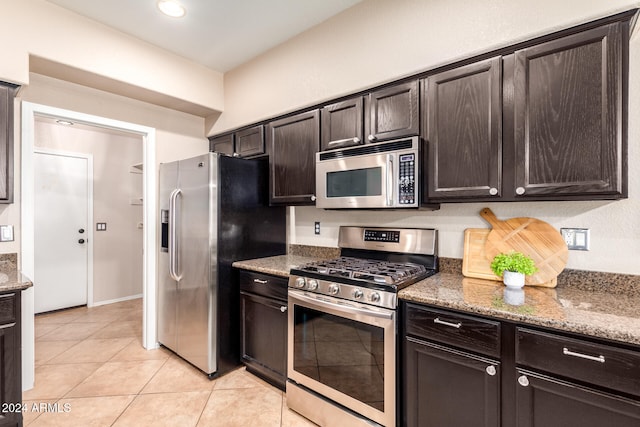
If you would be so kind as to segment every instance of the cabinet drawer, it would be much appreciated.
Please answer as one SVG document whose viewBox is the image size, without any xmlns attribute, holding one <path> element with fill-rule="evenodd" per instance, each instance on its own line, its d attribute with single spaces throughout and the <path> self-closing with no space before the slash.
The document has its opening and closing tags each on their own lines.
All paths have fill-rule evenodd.
<svg viewBox="0 0 640 427">
<path fill-rule="evenodd" d="M 499 357 L 500 353 L 500 323 L 470 316 L 407 304 L 406 313 L 407 334 L 430 340 L 452 345 L 456 347 L 492 356 Z"/>
<path fill-rule="evenodd" d="M 580 381 L 635 395 L 640 396 L 640 352 L 628 350 L 609 345 L 596 343 L 523 328 L 517 328 L 516 359 L 517 364 Z"/>
<path fill-rule="evenodd" d="M 283 300 L 287 301 L 287 288 L 288 280 L 285 278 L 259 273 L 252 272 L 245 270 L 240 270 L 240 290 L 267 297 Z"/>
<path fill-rule="evenodd" d="M 2 324 L 11 323 L 16 321 L 16 297 L 15 293 L 10 293 L 6 294 L 0 294 L 0 325 Z"/>
</svg>

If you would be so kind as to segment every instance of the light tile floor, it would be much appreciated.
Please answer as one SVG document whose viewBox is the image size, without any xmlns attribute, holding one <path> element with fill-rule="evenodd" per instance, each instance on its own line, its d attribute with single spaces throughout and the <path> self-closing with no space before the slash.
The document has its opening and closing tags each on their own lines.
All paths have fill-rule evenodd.
<svg viewBox="0 0 640 427">
<path fill-rule="evenodd" d="M 258 427 L 282 426 L 293 427 L 307 427 L 315 425 L 287 408 L 284 393 L 240 368 L 211 382 L 204 374 L 165 349 L 146 350 L 141 346 L 142 326 L 142 300 L 138 299 L 94 308 L 81 307 L 35 316 L 35 352 L 36 368 L 35 387 L 23 393 L 25 426 L 44 426 L 189 427 L 219 426 Z"/>
</svg>

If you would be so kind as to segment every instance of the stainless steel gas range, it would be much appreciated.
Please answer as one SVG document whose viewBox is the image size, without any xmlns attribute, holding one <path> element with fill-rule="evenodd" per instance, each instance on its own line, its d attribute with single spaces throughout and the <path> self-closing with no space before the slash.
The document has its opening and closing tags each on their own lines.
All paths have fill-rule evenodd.
<svg viewBox="0 0 640 427">
<path fill-rule="evenodd" d="M 341 227 L 339 234 L 340 258 L 311 263 L 290 271 L 288 296 L 288 379 L 286 389 L 288 406 L 321 426 L 396 426 L 397 362 L 398 353 L 397 292 L 401 289 L 438 272 L 437 243 L 437 231 L 432 229 L 408 229 Z"/>
</svg>

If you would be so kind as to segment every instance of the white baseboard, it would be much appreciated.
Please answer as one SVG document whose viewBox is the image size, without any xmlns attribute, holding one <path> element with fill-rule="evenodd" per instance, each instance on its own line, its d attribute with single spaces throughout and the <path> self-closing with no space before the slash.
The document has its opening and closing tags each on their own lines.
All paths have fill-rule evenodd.
<svg viewBox="0 0 640 427">
<path fill-rule="evenodd" d="M 142 298 L 144 294 L 136 294 L 138 295 L 134 295 L 115 299 L 107 300 L 103 301 L 95 302 L 92 304 L 88 304 L 88 307 L 95 307 L 103 305 L 111 304 L 130 300 Z"/>
</svg>

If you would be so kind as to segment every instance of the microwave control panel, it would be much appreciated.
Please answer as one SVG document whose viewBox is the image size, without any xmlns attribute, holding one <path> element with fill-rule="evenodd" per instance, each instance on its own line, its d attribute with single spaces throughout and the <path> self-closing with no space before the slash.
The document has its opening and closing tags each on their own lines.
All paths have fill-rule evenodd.
<svg viewBox="0 0 640 427">
<path fill-rule="evenodd" d="M 399 191 L 399 202 L 401 205 L 412 204 L 416 203 L 416 196 L 415 183 L 416 179 L 415 162 L 415 154 L 404 154 L 399 156 L 399 177 L 398 181 Z"/>
</svg>

